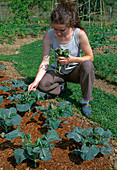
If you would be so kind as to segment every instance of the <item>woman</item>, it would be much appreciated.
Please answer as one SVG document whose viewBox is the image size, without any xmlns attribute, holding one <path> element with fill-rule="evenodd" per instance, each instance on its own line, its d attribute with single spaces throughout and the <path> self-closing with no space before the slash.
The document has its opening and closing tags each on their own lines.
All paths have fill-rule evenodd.
<svg viewBox="0 0 117 170">
<path fill-rule="evenodd" d="M 37 87 L 42 91 L 50 94 L 59 95 L 64 88 L 65 82 L 67 82 L 80 83 L 81 87 L 82 95 L 82 102 L 81 100 L 82 105 L 81 110 L 83 115 L 87 117 L 91 114 L 91 106 L 89 105 L 89 101 L 93 99 L 92 95 L 92 91 L 94 80 L 94 68 L 92 63 L 93 59 L 93 55 L 91 47 L 87 36 L 83 28 L 80 24 L 80 22 L 77 13 L 73 8 L 74 4 L 73 2 L 66 2 L 59 4 L 57 8 L 52 11 L 51 16 L 51 22 L 53 29 L 50 30 L 45 33 L 43 40 L 43 58 L 38 70 L 38 72 L 34 81 L 34 82 L 29 85 L 28 89 L 29 91 L 34 90 L 36 90 Z M 67 58 L 63 56 L 55 56 L 55 63 L 51 65 L 51 69 L 49 71 L 48 69 L 50 56 L 49 55 L 51 47 L 52 47 L 54 51 L 60 48 L 64 50 L 69 48 L 70 52 L 69 57 Z M 62 67 L 60 72 L 56 70 L 55 72 L 55 69 L 57 65 L 56 61 L 58 60 Z M 83 52 L 84 52 L 84 56 L 80 57 L 80 48 L 82 48 Z M 69 67 L 65 66 L 69 64 Z"/>
</svg>

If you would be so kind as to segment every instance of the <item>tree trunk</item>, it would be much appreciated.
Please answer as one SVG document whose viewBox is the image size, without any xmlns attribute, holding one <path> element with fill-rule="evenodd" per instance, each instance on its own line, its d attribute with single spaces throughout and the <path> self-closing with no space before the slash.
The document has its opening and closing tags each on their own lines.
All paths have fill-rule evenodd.
<svg viewBox="0 0 117 170">
<path fill-rule="evenodd" d="M 89 1 L 89 23 L 90 21 L 90 0 Z"/>
<path fill-rule="evenodd" d="M 100 0 L 100 9 L 101 21 L 101 28 L 102 26 L 102 0 Z"/>
<path fill-rule="evenodd" d="M 112 12 L 112 7 L 110 5 L 110 10 L 109 21 L 111 20 Z"/>
</svg>

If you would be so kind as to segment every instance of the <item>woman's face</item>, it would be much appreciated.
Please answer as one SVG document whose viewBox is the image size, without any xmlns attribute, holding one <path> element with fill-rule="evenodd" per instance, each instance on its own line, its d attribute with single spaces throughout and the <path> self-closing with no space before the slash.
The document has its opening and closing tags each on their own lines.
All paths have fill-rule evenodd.
<svg viewBox="0 0 117 170">
<path fill-rule="evenodd" d="M 56 35 L 61 37 L 62 36 L 66 35 L 68 33 L 69 29 L 70 28 L 65 26 L 67 25 L 63 24 L 53 24 L 53 29 Z"/>
</svg>

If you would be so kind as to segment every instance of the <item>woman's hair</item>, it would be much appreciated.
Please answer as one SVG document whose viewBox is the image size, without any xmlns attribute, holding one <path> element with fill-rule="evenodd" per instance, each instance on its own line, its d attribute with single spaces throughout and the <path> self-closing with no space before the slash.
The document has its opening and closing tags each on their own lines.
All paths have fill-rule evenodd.
<svg viewBox="0 0 117 170">
<path fill-rule="evenodd" d="M 84 29 L 81 25 L 80 20 L 78 16 L 78 12 L 77 11 L 76 12 L 74 8 L 76 4 L 77 3 L 71 2 L 60 2 L 58 5 L 58 7 L 54 9 L 51 13 L 51 23 L 62 24 L 64 24 L 69 27 L 76 28 L 80 28 L 84 30 Z"/>
</svg>

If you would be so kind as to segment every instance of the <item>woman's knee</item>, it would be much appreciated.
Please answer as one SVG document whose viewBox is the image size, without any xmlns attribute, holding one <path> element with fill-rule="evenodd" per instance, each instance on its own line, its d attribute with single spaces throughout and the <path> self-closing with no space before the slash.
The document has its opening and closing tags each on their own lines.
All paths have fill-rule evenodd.
<svg viewBox="0 0 117 170">
<path fill-rule="evenodd" d="M 44 91 L 42 92 L 47 92 L 49 87 L 50 87 L 50 82 L 46 81 L 42 79 L 39 84 L 38 86 L 39 90 Z"/>
<path fill-rule="evenodd" d="M 90 72 L 94 71 L 94 67 L 92 62 L 88 60 L 83 62 L 82 61 L 81 66 L 82 70 L 86 72 L 86 73 L 90 73 Z"/>
</svg>

